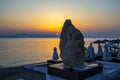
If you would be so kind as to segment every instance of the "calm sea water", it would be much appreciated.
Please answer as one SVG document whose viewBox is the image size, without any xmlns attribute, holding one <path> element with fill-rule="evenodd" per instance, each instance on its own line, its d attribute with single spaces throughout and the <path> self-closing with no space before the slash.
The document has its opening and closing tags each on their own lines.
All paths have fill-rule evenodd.
<svg viewBox="0 0 120 80">
<path fill-rule="evenodd" d="M 59 38 L 0 38 L 0 67 L 4 67 L 17 66 L 27 64 L 35 63 L 39 62 L 43 62 L 47 60 L 52 58 L 53 48 L 56 47 L 57 47 L 58 53 L 60 53 L 59 48 Z M 104 38 L 85 38 L 85 46 L 88 47 L 89 43 L 99 39 L 101 40 Z M 97 51 L 97 45 L 94 45 L 95 51 L 96 53 Z"/>
</svg>

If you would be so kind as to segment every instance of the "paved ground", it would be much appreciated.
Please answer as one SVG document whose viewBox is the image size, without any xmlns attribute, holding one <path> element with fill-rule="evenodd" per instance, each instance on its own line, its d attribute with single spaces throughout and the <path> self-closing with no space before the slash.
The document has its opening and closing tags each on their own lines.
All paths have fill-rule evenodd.
<svg viewBox="0 0 120 80">
<path fill-rule="evenodd" d="M 39 72 L 31 71 L 33 70 L 24 69 L 23 66 L 18 67 L 6 68 L 0 69 L 0 80 L 15 80 L 19 78 L 21 78 L 25 80 L 47 80 L 45 78 L 45 74 Z"/>
<path fill-rule="evenodd" d="M 22 66 L 20 66 L 18 67 L 4 68 L 0 69 L 0 80 L 15 80 L 19 78 L 23 78 L 25 80 L 46 80 L 46 78 L 45 74 L 38 72 L 32 70 L 26 69 Z M 114 65 L 117 63 L 113 64 L 115 63 L 111 64 L 110 62 L 109 66 L 113 65 L 112 66 L 114 67 L 115 66 L 119 68 L 119 66 Z M 118 76 L 117 80 L 120 80 L 120 70 L 119 72 L 119 78 Z M 35 65 L 41 65 L 41 63 L 37 63 L 39 64 L 32 64 Z"/>
</svg>

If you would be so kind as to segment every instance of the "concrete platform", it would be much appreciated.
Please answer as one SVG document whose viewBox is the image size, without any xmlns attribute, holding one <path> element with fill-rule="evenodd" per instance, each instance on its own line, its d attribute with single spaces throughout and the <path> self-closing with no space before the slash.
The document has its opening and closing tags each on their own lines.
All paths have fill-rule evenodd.
<svg viewBox="0 0 120 80">
<path fill-rule="evenodd" d="M 47 60 L 47 63 L 53 64 L 62 63 L 62 60 Z"/>
<path fill-rule="evenodd" d="M 116 80 L 114 79 L 118 80 L 116 78 L 118 77 L 118 73 L 116 69 L 111 69 L 113 70 L 107 70 L 107 76 L 105 71 L 101 73 L 95 75 L 87 78 L 83 80 Z M 55 76 L 48 74 L 46 74 L 46 80 L 67 80 L 67 79 Z M 75 80 L 74 78 L 73 80 Z M 81 78 L 80 80 L 82 80 Z"/>
<path fill-rule="evenodd" d="M 70 68 L 71 69 L 65 68 L 64 69 L 63 63 L 58 63 L 60 64 L 56 64 L 50 65 L 48 67 L 48 74 L 51 75 L 55 76 L 60 77 L 67 80 L 83 80 L 84 79 L 92 76 L 102 72 L 103 68 L 102 64 L 92 63 L 93 64 L 87 63 L 86 62 L 84 66 L 77 67 L 72 69 Z"/>
<path fill-rule="evenodd" d="M 92 76 L 85 79 L 83 80 L 119 80 L 120 78 L 119 77 L 120 73 L 119 75 L 120 69 L 120 64 L 119 63 L 115 63 L 103 61 L 97 61 L 94 63 L 102 63 L 103 65 L 103 72 L 97 74 Z M 46 80 L 67 80 L 64 78 L 60 77 L 49 74 L 46 73 Z M 74 78 L 73 80 L 75 80 Z"/>
</svg>

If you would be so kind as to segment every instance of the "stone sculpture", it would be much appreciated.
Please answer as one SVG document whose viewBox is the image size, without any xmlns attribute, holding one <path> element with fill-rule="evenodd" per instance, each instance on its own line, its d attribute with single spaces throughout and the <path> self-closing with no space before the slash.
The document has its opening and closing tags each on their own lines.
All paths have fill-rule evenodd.
<svg viewBox="0 0 120 80">
<path fill-rule="evenodd" d="M 60 40 L 60 46 L 59 44 L 60 50 L 60 57 L 61 57 L 63 62 L 66 68 L 67 67 L 71 67 L 69 68 L 73 67 L 77 67 L 83 65 L 84 63 L 85 50 L 84 43 L 84 37 L 82 33 L 76 28 L 75 28 L 70 19 L 67 19 L 64 23 L 61 33 Z"/>
<path fill-rule="evenodd" d="M 109 51 L 108 52 L 108 47 L 106 43 L 104 46 L 104 47 L 103 60 L 107 61 L 111 61 L 112 59 L 112 57 Z"/>
<path fill-rule="evenodd" d="M 99 57 L 103 56 L 103 52 L 101 44 L 98 44 L 98 56 L 101 56 Z"/>
<path fill-rule="evenodd" d="M 58 48 L 54 47 L 54 50 L 52 58 L 54 60 L 58 60 L 59 59 L 57 51 L 57 49 Z"/>
<path fill-rule="evenodd" d="M 117 59 L 120 60 L 120 46 L 118 49 Z"/>
<path fill-rule="evenodd" d="M 90 45 L 88 47 L 89 58 L 92 59 L 94 59 L 95 58 L 94 47 L 93 48 L 92 43 L 90 43 Z"/>
</svg>

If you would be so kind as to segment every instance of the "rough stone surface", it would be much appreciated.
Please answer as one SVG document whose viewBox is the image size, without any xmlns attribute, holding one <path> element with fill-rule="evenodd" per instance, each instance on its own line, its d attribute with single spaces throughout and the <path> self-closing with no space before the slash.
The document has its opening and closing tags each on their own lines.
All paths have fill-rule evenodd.
<svg viewBox="0 0 120 80">
<path fill-rule="evenodd" d="M 83 34 L 76 28 L 74 26 L 71 22 L 71 20 L 67 19 L 64 24 L 62 30 L 60 38 L 60 43 L 59 48 L 60 46 L 60 57 L 61 57 L 63 62 L 66 67 L 75 67 L 80 66 L 84 64 L 84 57 L 85 53 L 84 40 Z"/>
</svg>

